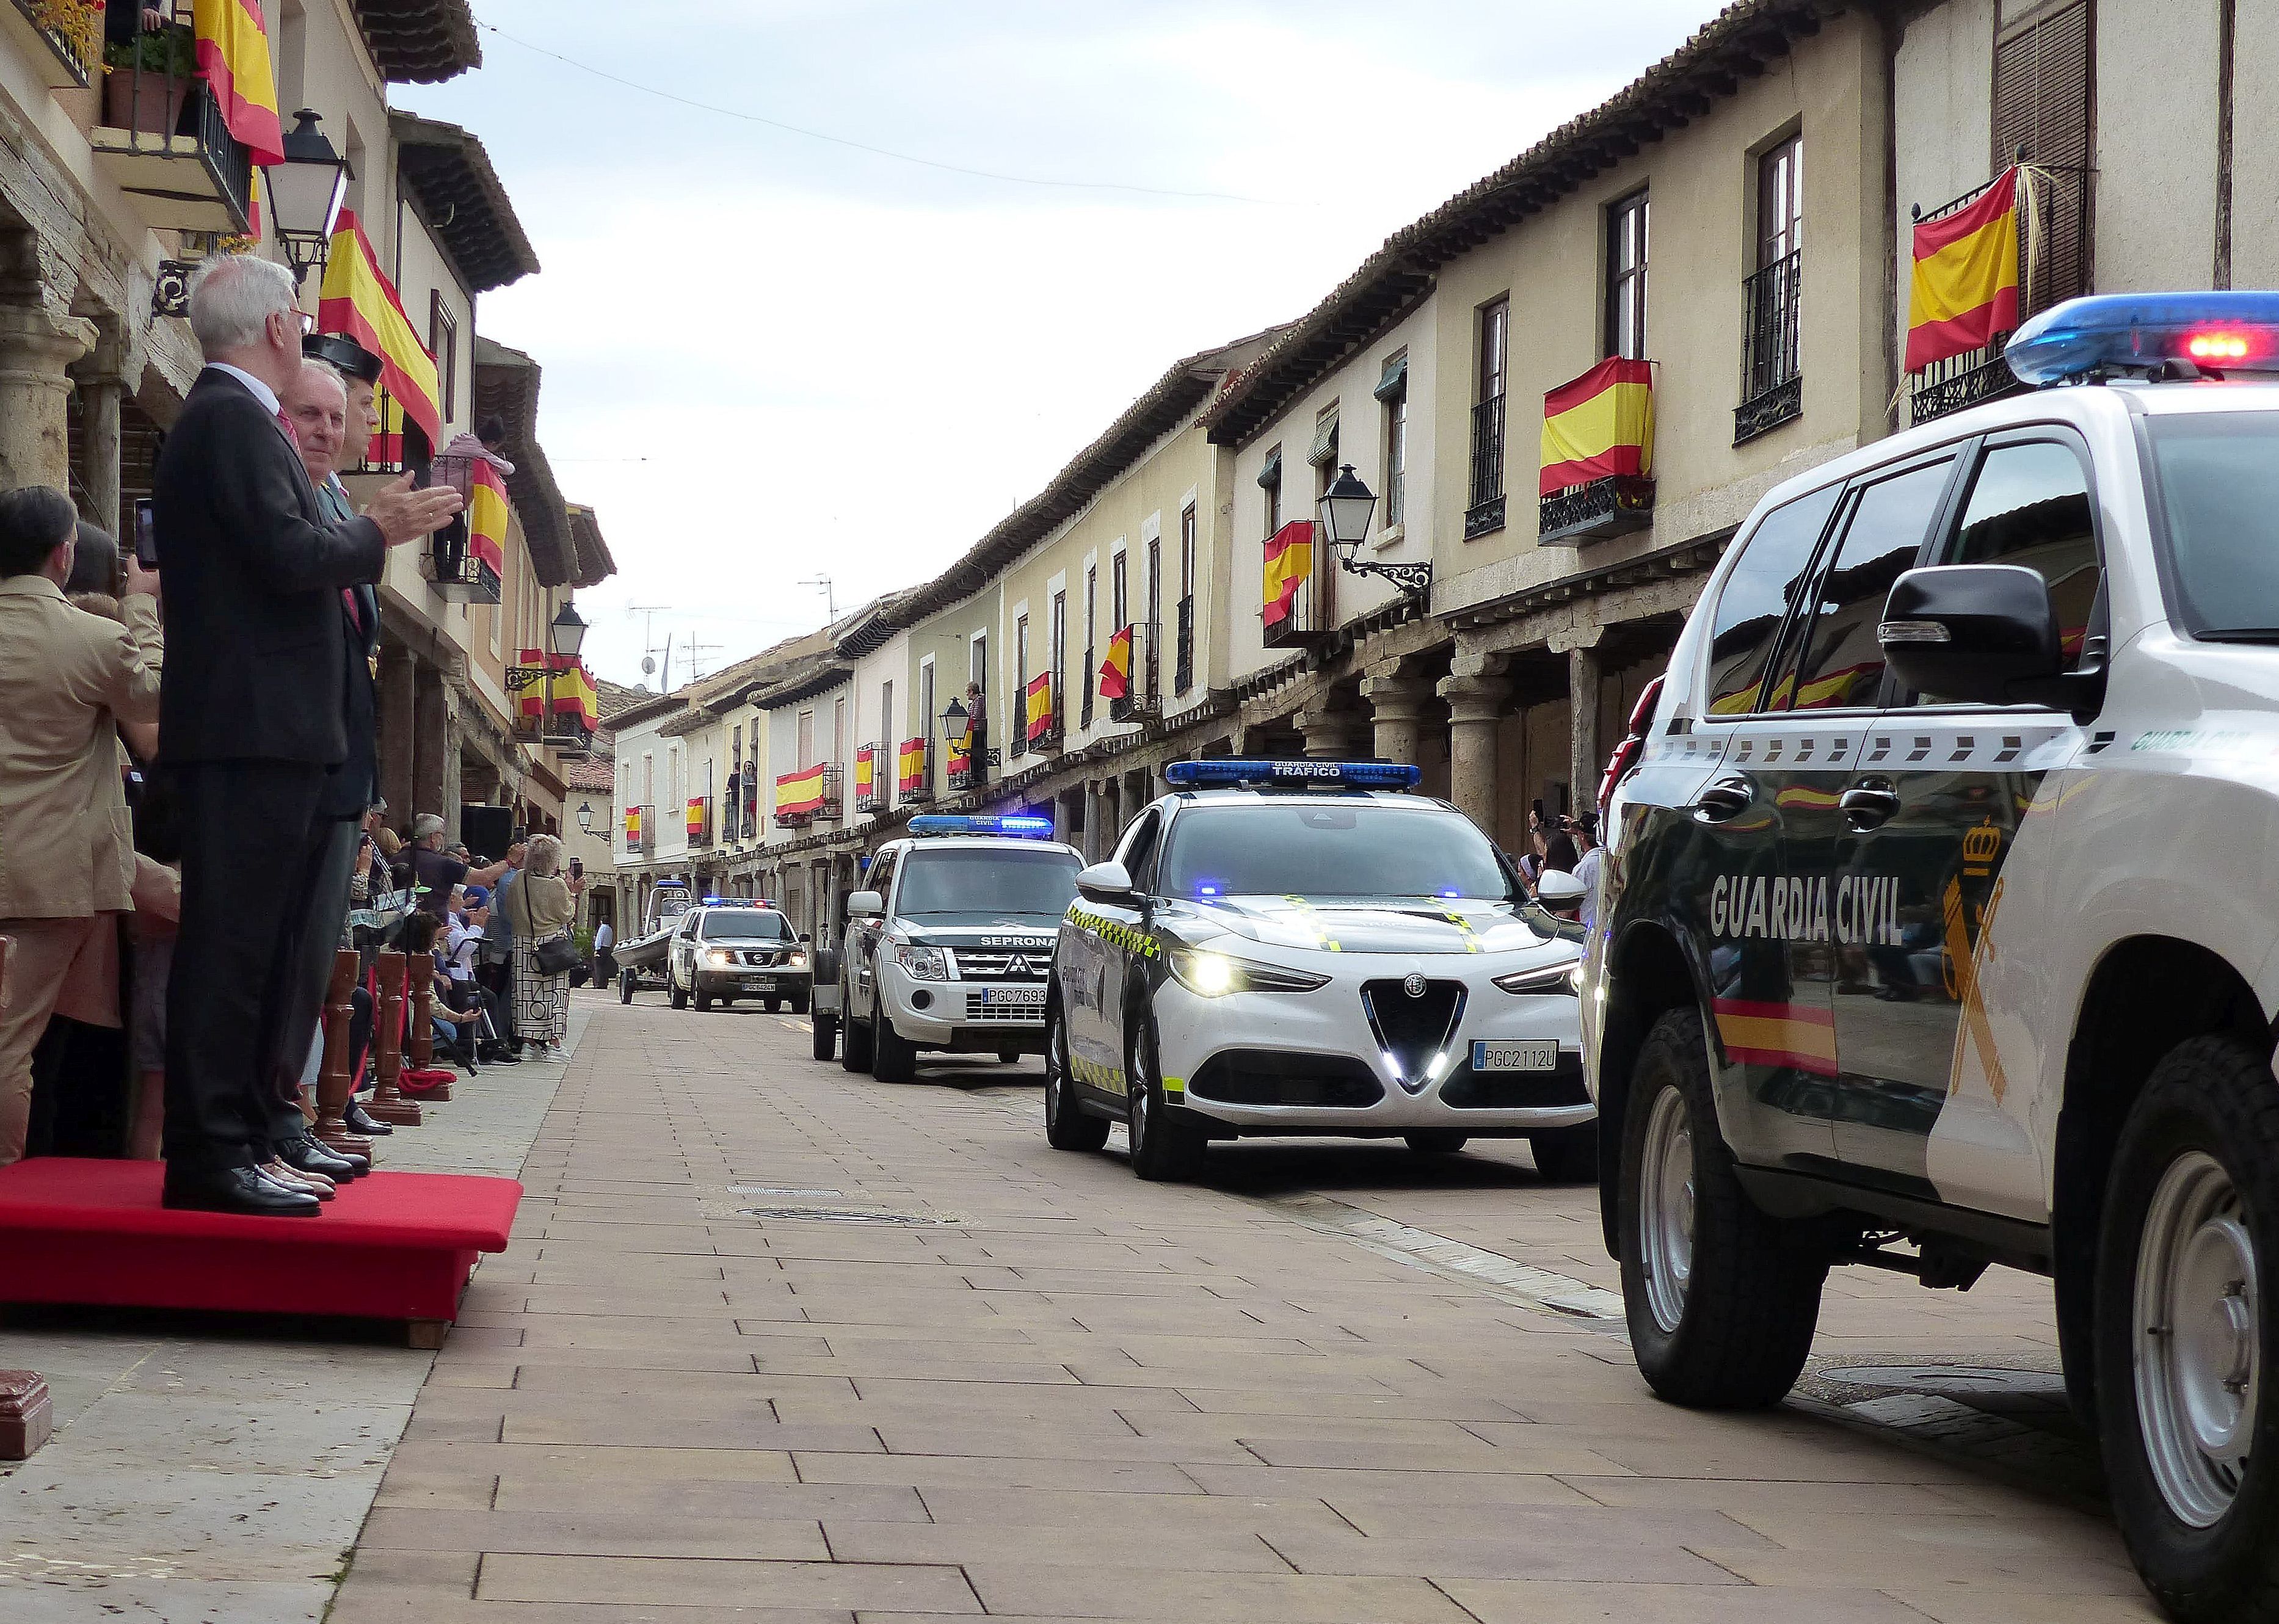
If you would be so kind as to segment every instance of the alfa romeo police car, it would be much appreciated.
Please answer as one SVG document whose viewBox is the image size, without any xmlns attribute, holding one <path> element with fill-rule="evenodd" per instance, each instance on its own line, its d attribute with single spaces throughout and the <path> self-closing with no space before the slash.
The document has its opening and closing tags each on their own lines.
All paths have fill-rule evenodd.
<svg viewBox="0 0 2279 1624">
<path fill-rule="evenodd" d="M 1073 897 L 1081 856 L 1073 847 L 1053 841 L 1049 816 L 922 815 L 909 820 L 909 838 L 887 843 L 872 857 L 863 889 L 848 899 L 848 926 L 839 958 L 841 1065 L 852 1072 L 868 1069 L 881 1081 L 909 1082 L 923 1050 L 993 1053 L 1007 1061 L 1043 1049 L 1046 978 L 1056 924 Z M 828 1059 L 818 1023 L 815 1053 Z"/>
<path fill-rule="evenodd" d="M 1115 1120 L 1128 1123 L 1132 1170 L 1149 1180 L 1193 1176 L 1210 1140 L 1294 1133 L 1402 1138 L 1419 1152 L 1455 1152 L 1471 1137 L 1527 1137 L 1546 1177 L 1588 1177 L 1596 1149 L 1579 1066 L 1576 928 L 1528 902 L 1521 878 L 1477 827 L 1446 803 L 1408 793 L 1419 774 L 1408 765 L 1218 759 L 1173 763 L 1164 774 L 1173 789 L 1133 820 L 1113 858 L 1078 875 L 1078 900 L 1060 926 L 1047 1004 L 1046 1128 L 1058 1149 L 1099 1149 Z M 1571 901 L 1581 888 L 1563 874 L 1551 882 L 1549 900 Z"/>
<path fill-rule="evenodd" d="M 1583 999 L 1589 1076 L 1602 1115 L 1602 1202 L 1640 1369 L 1661 1396 L 1693 1406 L 1763 1406 L 1786 1393 L 1806 1359 L 1829 1266 L 1867 1261 L 1964 1289 L 1991 1262 L 2052 1274 L 2068 1389 L 2100 1433 L 2116 1516 L 2136 1564 L 2161 1605 L 2192 1624 L 2279 1620 L 2279 295 L 2095 296 L 2027 322 L 2007 351 L 2022 380 L 2057 386 L 1936 420 L 1777 486 L 1745 525 L 1679 640 L 1638 763 L 1618 788 Z"/>
</svg>

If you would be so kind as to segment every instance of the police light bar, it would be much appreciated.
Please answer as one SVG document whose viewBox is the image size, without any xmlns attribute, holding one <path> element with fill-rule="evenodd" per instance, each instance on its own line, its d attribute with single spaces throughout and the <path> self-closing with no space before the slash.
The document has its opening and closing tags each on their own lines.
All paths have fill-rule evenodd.
<svg viewBox="0 0 2279 1624">
<path fill-rule="evenodd" d="M 1053 820 L 1047 816 L 1021 815 L 984 816 L 948 815 L 922 815 L 910 818 L 908 828 L 912 836 L 934 836 L 963 834 L 1047 839 L 1053 834 Z"/>
<path fill-rule="evenodd" d="M 1331 785 L 1356 788 L 1413 789 L 1421 780 L 1421 769 L 1415 765 L 1392 762 L 1212 758 L 1177 762 L 1164 768 L 1165 781 L 1177 787 L 1204 787 L 1252 785 Z"/>
<path fill-rule="evenodd" d="M 2099 295 L 2068 300 L 2025 321 L 2010 338 L 2004 356 L 2014 375 L 2030 385 L 2047 385 L 2106 372 L 2141 372 L 2171 361 L 2188 362 L 2203 372 L 2220 373 L 2227 369 L 2265 370 L 2279 367 L 2279 293 L 2265 291 L 2214 291 L 2210 292 Z"/>
</svg>

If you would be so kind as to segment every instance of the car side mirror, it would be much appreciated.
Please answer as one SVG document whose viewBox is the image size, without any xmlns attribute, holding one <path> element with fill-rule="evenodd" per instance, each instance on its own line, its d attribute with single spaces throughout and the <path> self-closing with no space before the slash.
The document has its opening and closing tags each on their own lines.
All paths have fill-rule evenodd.
<svg viewBox="0 0 2279 1624">
<path fill-rule="evenodd" d="M 1878 643 L 1890 667 L 1907 687 L 1936 699 L 1998 704 L 2074 702 L 2064 691 L 2064 651 L 2053 607 L 2043 576 L 2028 568 L 2003 564 L 1958 564 L 1918 568 L 1901 574 L 1890 591 L 1878 629 Z"/>
<path fill-rule="evenodd" d="M 802 932 L 797 939 L 803 945 L 812 945 L 814 938 L 811 932 Z"/>
<path fill-rule="evenodd" d="M 1544 907 L 1554 912 L 1570 910 L 1580 907 L 1588 894 L 1589 886 L 1570 873 L 1562 870 L 1546 869 L 1536 881 L 1536 899 Z"/>
<path fill-rule="evenodd" d="M 1120 862 L 1110 860 L 1081 869 L 1076 878 L 1078 892 L 1086 900 L 1104 904 L 1132 905 L 1138 900 L 1131 876 Z"/>
<path fill-rule="evenodd" d="M 883 900 L 880 892 L 867 889 L 854 892 L 848 899 L 846 910 L 849 918 L 875 916 L 883 913 Z"/>
</svg>

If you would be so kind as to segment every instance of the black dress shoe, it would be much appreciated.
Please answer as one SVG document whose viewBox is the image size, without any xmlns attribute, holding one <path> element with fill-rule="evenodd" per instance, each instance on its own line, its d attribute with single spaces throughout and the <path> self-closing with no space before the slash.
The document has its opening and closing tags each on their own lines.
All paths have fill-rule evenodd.
<svg viewBox="0 0 2279 1624">
<path fill-rule="evenodd" d="M 300 1171 L 318 1174 L 341 1184 L 370 1170 L 369 1160 L 360 1155 L 334 1151 L 306 1133 L 278 1142 L 273 1146 L 275 1156 L 288 1168 Z"/>
<path fill-rule="evenodd" d="M 205 1169 L 167 1165 L 161 1205 L 169 1209 L 205 1211 L 268 1216 L 316 1216 L 321 1212 L 321 1203 L 312 1195 L 284 1190 L 251 1168 Z"/>
<path fill-rule="evenodd" d="M 351 1132 L 362 1137 L 377 1137 L 393 1133 L 393 1126 L 371 1117 L 359 1104 L 351 1101 L 343 1113 L 343 1121 Z"/>
</svg>

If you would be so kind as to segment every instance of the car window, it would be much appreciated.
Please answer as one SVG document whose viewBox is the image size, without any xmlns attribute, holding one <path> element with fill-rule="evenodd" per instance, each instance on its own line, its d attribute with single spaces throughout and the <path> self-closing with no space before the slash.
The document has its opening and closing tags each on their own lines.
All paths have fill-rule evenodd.
<svg viewBox="0 0 2279 1624">
<path fill-rule="evenodd" d="M 1916 562 L 1953 471 L 1953 458 L 1944 458 L 1864 486 L 1853 501 L 1838 549 L 1818 578 L 1817 601 L 1802 658 L 1776 687 L 1769 708 L 1781 710 L 1862 708 L 1876 704 L 1885 663 L 1876 634 L 1892 582 Z"/>
<path fill-rule="evenodd" d="M 1051 848 L 966 847 L 942 846 L 913 850 L 905 862 L 896 913 L 908 917 L 963 914 L 1005 915 L 1062 915 L 1076 897 L 1075 877 L 1082 864 L 1073 853 Z"/>
<path fill-rule="evenodd" d="M 2193 635 L 2260 642 L 2279 640 L 2279 417 L 2268 412 L 2227 411 L 2155 416 L 2146 424 L 2166 524 L 2161 538 L 2168 555 L 2176 616 Z"/>
<path fill-rule="evenodd" d="M 1155 852 L 1162 816 L 1154 808 L 1144 811 L 1126 834 L 1116 859 L 1124 866 L 1137 889 L 1144 893 L 1151 892 L 1155 875 Z"/>
<path fill-rule="evenodd" d="M 705 939 L 787 940 L 791 934 L 787 921 L 780 915 L 767 910 L 732 908 L 708 910 L 703 916 L 697 934 Z"/>
<path fill-rule="evenodd" d="M 891 900 L 891 890 L 894 881 L 898 854 L 894 850 L 888 850 L 881 853 L 874 861 L 869 872 L 863 877 L 863 887 L 878 892 L 883 904 Z"/>
<path fill-rule="evenodd" d="M 1711 715 L 1738 715 L 1754 710 L 1767 666 L 1786 609 L 1801 592 L 1817 543 L 1844 489 L 1839 482 L 1775 509 L 1764 516 L 1744 545 L 1740 557 L 1721 589 L 1710 636 L 1709 711 Z"/>
<path fill-rule="evenodd" d="M 1488 839 L 1469 819 L 1439 808 L 1325 798 L 1317 803 L 1278 802 L 1192 807 L 1182 810 L 1173 824 L 1164 857 L 1163 894 L 1193 900 L 1239 896 L 1411 898 L 1507 900 L 1511 887 Z"/>
</svg>

